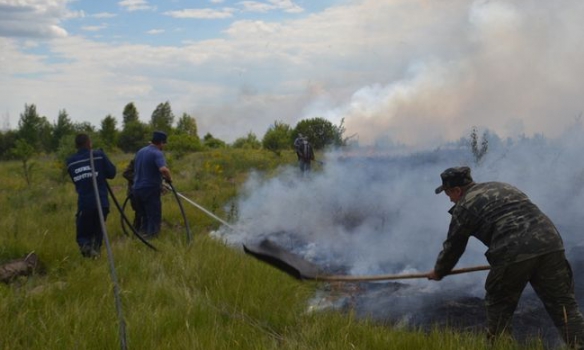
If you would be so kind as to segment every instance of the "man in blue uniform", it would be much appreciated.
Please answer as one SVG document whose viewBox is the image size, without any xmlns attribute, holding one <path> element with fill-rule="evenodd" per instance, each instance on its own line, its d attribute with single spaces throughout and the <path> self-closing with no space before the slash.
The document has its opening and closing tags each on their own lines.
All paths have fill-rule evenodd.
<svg viewBox="0 0 584 350">
<path fill-rule="evenodd" d="M 75 144 L 78 152 L 66 159 L 68 172 L 75 186 L 78 197 L 78 207 L 76 217 L 76 240 L 81 252 L 84 257 L 99 257 L 103 238 L 98 208 L 92 179 L 93 173 L 95 173 L 97 184 L 99 198 L 104 219 L 105 220 L 109 211 L 109 206 L 106 179 L 113 179 L 116 174 L 116 166 L 110 161 L 102 150 L 93 151 L 93 156 L 95 168 L 93 172 L 91 167 L 90 154 L 92 145 L 88 134 L 78 134 L 75 139 Z"/>
<path fill-rule="evenodd" d="M 550 219 L 520 190 L 506 183 L 496 182 L 475 183 L 472 178 L 470 167 L 456 167 L 447 169 L 441 174 L 442 184 L 435 190 L 436 194 L 444 191 L 454 205 L 450 210 L 451 220 L 446 239 L 436 261 L 434 270 L 428 273 L 428 279 L 440 280 L 452 270 L 465 250 L 469 237 L 474 236 L 488 247 L 486 256 L 491 268 L 485 284 L 488 334 L 492 339 L 502 334 L 511 334 L 511 319 L 524 289 L 529 282 L 543 303 L 547 311 L 564 340 L 573 349 L 584 349 L 584 319 L 579 309 L 574 293 L 574 281 L 571 268 L 565 256 L 563 241 L 558 231 Z"/>
<path fill-rule="evenodd" d="M 164 178 L 167 182 L 171 182 L 171 173 L 167 166 L 165 158 L 162 150 L 167 141 L 167 135 L 161 131 L 154 131 L 152 138 L 151 143 L 138 151 L 135 157 L 134 166 L 134 183 L 132 189 L 135 201 L 137 214 L 142 218 L 140 230 L 141 234 L 147 238 L 152 238 L 158 235 L 160 231 L 162 216 L 161 193 L 162 179 Z"/>
</svg>

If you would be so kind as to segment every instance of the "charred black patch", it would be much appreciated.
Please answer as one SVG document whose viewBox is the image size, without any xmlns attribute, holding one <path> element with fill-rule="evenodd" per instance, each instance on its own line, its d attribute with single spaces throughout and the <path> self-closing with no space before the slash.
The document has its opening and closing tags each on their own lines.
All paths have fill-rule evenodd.
<svg viewBox="0 0 584 350">
<path fill-rule="evenodd" d="M 311 302 L 311 310 L 334 309 L 343 312 L 350 312 L 360 318 L 372 320 L 388 326 L 428 331 L 439 329 L 445 329 L 482 334 L 486 328 L 486 313 L 481 285 L 473 291 L 463 290 L 448 286 L 448 281 L 419 283 L 386 282 L 332 282 L 324 283 Z M 246 252 L 292 276 L 300 280 L 311 279 L 315 276 L 323 274 L 347 275 L 348 269 L 344 266 L 331 264 L 330 257 L 312 262 L 305 260 L 302 254 L 307 245 L 295 236 L 280 232 L 261 242 L 244 246 Z M 540 339 L 549 348 L 556 348 L 562 344 L 562 340 L 541 302 L 529 285 L 524 292 L 513 317 L 513 336 L 521 343 L 528 344 Z M 584 282 L 581 278 L 584 274 L 584 248 L 576 248 L 568 254 L 575 279 L 575 293 L 580 305 L 584 305 Z M 440 283 L 442 288 L 436 288 L 436 283 Z"/>
<path fill-rule="evenodd" d="M 483 298 L 463 291 L 426 291 L 417 285 L 395 282 L 377 283 L 337 284 L 335 288 L 330 285 L 322 288 L 329 291 L 328 296 L 343 301 L 329 302 L 343 312 L 352 312 L 360 318 L 366 318 L 391 327 L 395 327 L 428 331 L 435 329 L 445 329 L 482 334 L 486 328 L 486 312 Z M 563 343 L 542 303 L 533 290 L 528 286 L 523 294 L 513 317 L 513 336 L 519 342 L 526 345 L 540 338 L 547 348 L 552 349 L 560 347 Z M 584 304 L 584 280 L 580 277 L 584 275 L 584 260 L 575 260 L 572 264 L 575 281 L 575 293 L 581 309 Z"/>
</svg>

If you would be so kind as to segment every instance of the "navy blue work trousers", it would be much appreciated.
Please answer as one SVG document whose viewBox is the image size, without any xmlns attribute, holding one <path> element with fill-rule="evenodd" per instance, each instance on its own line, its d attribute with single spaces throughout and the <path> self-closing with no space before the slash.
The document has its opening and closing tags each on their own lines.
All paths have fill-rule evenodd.
<svg viewBox="0 0 584 350">
<path fill-rule="evenodd" d="M 136 214 L 140 216 L 142 219 L 140 230 L 141 233 L 147 235 L 157 235 L 160 231 L 162 216 L 161 193 L 160 187 L 156 187 L 152 188 L 146 188 L 134 189 L 133 192 L 136 208 Z"/>
<path fill-rule="evenodd" d="M 103 239 L 103 234 L 100 221 L 98 209 L 88 209 L 84 210 L 79 210 L 76 215 L 76 239 L 77 243 L 82 250 L 91 248 L 99 252 Z M 110 209 L 107 207 L 102 208 L 104 219 L 105 222 Z"/>
</svg>

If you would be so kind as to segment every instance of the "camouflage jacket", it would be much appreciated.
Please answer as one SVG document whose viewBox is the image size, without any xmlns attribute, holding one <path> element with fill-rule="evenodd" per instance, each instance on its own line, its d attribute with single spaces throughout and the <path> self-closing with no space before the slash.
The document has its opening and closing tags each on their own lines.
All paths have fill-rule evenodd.
<svg viewBox="0 0 584 350">
<path fill-rule="evenodd" d="M 135 159 L 132 159 L 124 171 L 122 175 L 127 181 L 127 196 L 131 195 L 132 186 L 134 182 L 134 165 Z"/>
<path fill-rule="evenodd" d="M 508 184 L 497 182 L 488 182 L 472 185 L 461 198 L 449 211 L 452 216 L 447 237 L 443 244 L 443 249 L 438 256 L 435 266 L 435 272 L 440 276 L 444 276 L 455 266 L 466 247 L 470 236 L 474 236 L 489 248 L 485 254 L 491 266 L 498 266 L 525 260 L 547 253 L 564 250 L 563 243 L 559 233 L 551 221 L 523 192 Z"/>
</svg>

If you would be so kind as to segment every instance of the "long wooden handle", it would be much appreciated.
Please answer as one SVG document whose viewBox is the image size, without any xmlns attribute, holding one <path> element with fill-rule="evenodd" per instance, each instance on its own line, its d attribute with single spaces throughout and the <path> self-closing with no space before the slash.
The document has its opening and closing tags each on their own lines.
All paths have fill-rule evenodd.
<svg viewBox="0 0 584 350">
<path fill-rule="evenodd" d="M 406 279 L 427 278 L 429 273 L 417 273 L 415 274 L 387 275 L 356 276 L 336 275 L 327 275 L 317 276 L 313 279 L 316 281 L 342 281 L 349 282 L 372 281 L 391 280 Z M 459 274 L 477 271 L 489 270 L 491 266 L 485 265 L 479 266 L 465 268 L 455 269 L 451 270 L 447 275 Z"/>
</svg>

